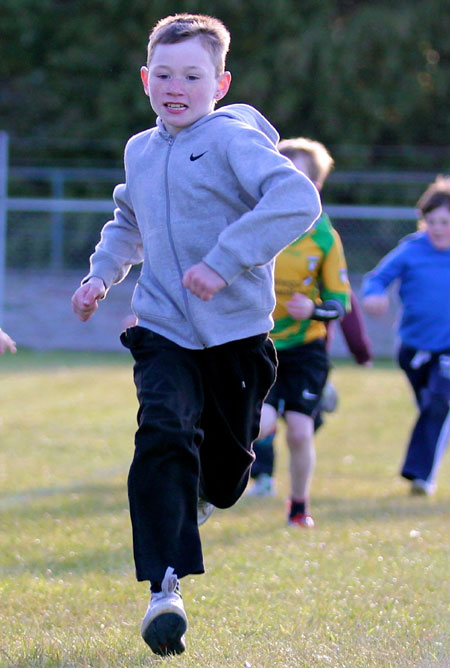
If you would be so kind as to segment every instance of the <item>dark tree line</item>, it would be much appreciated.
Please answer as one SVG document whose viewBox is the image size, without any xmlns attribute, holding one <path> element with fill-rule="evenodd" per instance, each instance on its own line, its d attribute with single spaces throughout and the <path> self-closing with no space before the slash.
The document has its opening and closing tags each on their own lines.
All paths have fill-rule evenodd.
<svg viewBox="0 0 450 668">
<path fill-rule="evenodd" d="M 120 161 L 124 141 L 130 134 L 148 127 L 155 119 L 140 86 L 139 69 L 145 60 L 148 31 L 155 21 L 170 13 L 185 11 L 211 13 L 222 19 L 233 34 L 228 66 L 234 78 L 227 102 L 243 101 L 255 105 L 273 121 L 282 136 L 308 135 L 335 147 L 352 145 L 372 147 L 367 162 L 386 147 L 417 146 L 424 149 L 413 154 L 427 156 L 427 147 L 436 147 L 445 158 L 444 148 L 448 146 L 450 133 L 448 108 L 450 9 L 445 0 L 257 0 L 0 0 L 0 128 L 8 131 L 17 141 L 26 141 L 37 150 L 48 154 L 62 146 L 73 156 L 82 155 L 85 162 L 99 156 Z"/>
</svg>

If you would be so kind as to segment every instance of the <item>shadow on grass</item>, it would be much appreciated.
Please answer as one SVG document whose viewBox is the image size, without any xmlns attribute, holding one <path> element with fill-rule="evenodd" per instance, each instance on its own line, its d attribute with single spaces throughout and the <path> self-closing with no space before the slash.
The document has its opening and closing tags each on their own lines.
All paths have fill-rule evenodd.
<svg viewBox="0 0 450 668">
<path fill-rule="evenodd" d="M 393 526 L 405 520 L 417 522 L 439 520 L 443 527 L 449 514 L 449 504 L 447 499 L 438 500 L 392 496 L 381 499 L 366 497 L 343 498 L 335 497 L 320 498 L 313 501 L 313 514 L 316 521 L 317 530 L 307 531 L 302 530 L 301 535 L 305 538 L 312 538 L 322 531 L 330 531 L 337 535 L 355 525 L 365 529 L 375 530 L 377 525 Z M 255 539 L 263 537 L 268 540 L 282 530 L 287 530 L 286 509 L 284 501 L 278 497 L 257 498 L 244 496 L 232 509 L 217 511 L 209 522 L 221 522 L 212 532 L 207 525 L 201 531 L 204 546 L 210 549 L 223 545 L 239 547 L 244 539 Z"/>
<path fill-rule="evenodd" d="M 407 497 L 392 495 L 380 498 L 372 497 L 336 498 L 331 497 L 315 499 L 314 504 L 320 514 L 323 521 L 332 524 L 341 524 L 349 520 L 360 521 L 379 521 L 387 517 L 392 521 L 396 519 L 423 519 L 435 517 L 442 517 L 449 514 L 449 505 L 447 499 L 438 500 L 424 497 Z"/>
<path fill-rule="evenodd" d="M 377 522 L 389 519 L 389 523 L 405 519 L 421 519 L 444 518 L 450 515 L 449 503 L 447 498 L 438 499 L 423 497 L 407 497 L 392 495 L 380 498 L 356 496 L 351 498 L 335 497 L 324 497 L 314 498 L 312 502 L 314 515 L 320 516 L 320 527 L 343 525 L 349 521 L 362 522 Z M 272 531 L 275 508 L 279 508 L 281 514 L 285 515 L 285 508 L 283 500 L 275 497 L 267 498 L 243 497 L 235 507 L 230 510 L 240 516 L 246 515 L 254 509 L 255 513 L 255 524 L 260 534 L 261 520 L 264 516 L 264 510 L 267 509 L 267 527 Z"/>
<path fill-rule="evenodd" d="M 92 666 L 108 666 L 116 668 L 136 668 L 154 666 L 164 667 L 168 665 L 163 659 L 149 653 L 149 648 L 136 649 L 127 643 L 128 636 L 125 635 L 123 640 L 116 643 L 113 649 L 95 638 L 87 639 L 79 643 L 84 645 L 82 649 L 73 647 L 64 649 L 58 646 L 56 642 L 49 642 L 47 647 L 42 643 L 36 643 L 34 647 L 21 652 L 20 656 L 12 657 L 6 649 L 0 647 L 0 654 L 8 663 L 0 664 L 3 668 L 92 668 Z"/>
<path fill-rule="evenodd" d="M 73 576 L 77 577 L 95 574 L 106 574 L 127 575 L 133 572 L 133 564 L 131 542 L 130 538 L 130 545 L 115 547 L 108 546 L 101 549 L 96 547 L 79 551 L 74 557 L 73 554 L 55 556 L 42 555 L 42 557 L 29 558 L 17 563 L 1 568 L 2 578 L 15 578 L 21 575 L 26 574 L 50 581 Z"/>
<path fill-rule="evenodd" d="M 128 509 L 128 503 L 126 487 L 126 482 L 122 481 L 115 483 L 76 485 L 63 491 L 56 489 L 50 494 L 27 497 L 26 502 L 12 506 L 5 503 L 0 509 L 0 522 L 3 515 L 6 523 L 16 523 L 21 521 L 34 522 L 40 522 L 46 517 L 52 520 L 74 520 L 109 514 L 121 514 Z"/>
<path fill-rule="evenodd" d="M 65 509 L 68 513 L 68 506 L 74 505 L 74 501 L 81 502 L 83 497 L 87 495 L 95 496 L 116 494 L 119 490 L 126 493 L 126 470 L 122 467 L 111 470 L 97 472 L 87 480 L 82 482 L 72 482 L 65 485 L 46 487 L 39 487 L 0 497 L 0 515 L 6 511 L 9 517 L 13 512 L 19 517 L 25 517 L 33 519 L 33 513 L 42 515 L 42 512 L 48 512 L 48 504 L 54 506 L 56 497 L 63 497 L 62 502 L 58 502 L 58 509 Z M 113 483 L 105 481 L 120 476 L 121 480 Z"/>
<path fill-rule="evenodd" d="M 1 508 L 0 517 L 4 516 L 6 526 L 19 527 L 21 522 L 34 523 L 42 532 L 42 523 L 48 522 L 49 526 L 41 545 L 35 548 L 39 555 L 27 555 L 28 545 L 23 558 L 1 570 L 8 577 L 26 573 L 36 574 L 46 578 L 60 577 L 69 574 L 112 572 L 128 573 L 132 568 L 131 535 L 125 481 L 123 477 L 115 482 L 76 484 L 67 487 L 31 490 L 20 504 L 18 496 L 10 497 L 11 503 Z M 448 498 L 415 498 L 393 495 L 381 498 L 359 496 L 350 498 L 334 497 L 319 497 L 313 501 L 318 529 L 331 529 L 338 532 L 352 523 L 367 525 L 386 522 L 390 524 L 407 519 L 421 520 L 442 519 L 449 514 Z M 200 531 L 210 550 L 215 545 L 240 543 L 243 537 L 269 536 L 284 528 L 285 508 L 284 501 L 278 497 L 260 498 L 244 496 L 234 508 L 217 512 L 210 521 L 221 523 L 211 532 L 207 526 Z M 73 520 L 73 542 L 68 535 L 67 546 L 61 547 L 61 536 L 58 542 L 58 554 L 51 550 L 53 528 L 69 531 Z M 109 525 L 105 515 L 122 518 L 127 527 L 126 534 L 116 525 Z M 81 528 L 82 536 L 78 536 L 80 520 L 89 524 Z M 232 516 L 246 521 L 237 525 Z M 82 544 L 85 533 L 89 544 Z M 90 538 L 90 525 L 95 528 Z"/>
<path fill-rule="evenodd" d="M 17 543 L 11 550 L 17 561 L 2 568 L 2 575 L 8 577 L 26 573 L 37 574 L 43 577 L 52 578 L 70 573 L 117 572 L 129 572 L 132 566 L 131 529 L 129 520 L 126 484 L 123 480 L 116 483 L 111 482 L 100 484 L 86 483 L 48 490 L 33 490 L 34 494 L 29 493 L 23 503 L 1 509 L 0 520 L 5 527 L 14 527 L 14 532 L 22 524 L 25 528 L 23 532 L 27 536 L 31 533 L 40 537 L 36 545 L 30 545 L 30 538 L 24 539 L 23 552 Z M 111 518 L 120 518 L 120 523 L 110 523 Z M 127 528 L 123 531 L 121 517 Z"/>
</svg>

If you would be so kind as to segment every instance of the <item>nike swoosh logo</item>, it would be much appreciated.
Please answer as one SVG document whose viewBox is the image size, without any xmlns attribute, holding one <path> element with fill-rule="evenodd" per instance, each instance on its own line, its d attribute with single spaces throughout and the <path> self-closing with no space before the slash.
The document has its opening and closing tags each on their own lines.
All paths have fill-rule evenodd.
<svg viewBox="0 0 450 668">
<path fill-rule="evenodd" d="M 196 155 L 195 156 L 192 152 L 190 156 L 190 161 L 195 161 L 202 157 L 208 151 L 204 151 L 203 153 Z"/>
<path fill-rule="evenodd" d="M 309 391 L 308 389 L 304 389 L 302 393 L 303 398 L 311 400 L 317 399 L 318 397 L 318 395 L 310 392 Z"/>
</svg>

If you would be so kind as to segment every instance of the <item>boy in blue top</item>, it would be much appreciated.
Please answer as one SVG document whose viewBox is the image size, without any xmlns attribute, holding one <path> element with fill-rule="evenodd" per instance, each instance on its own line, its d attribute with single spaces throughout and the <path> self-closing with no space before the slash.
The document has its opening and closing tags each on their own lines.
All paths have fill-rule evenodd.
<svg viewBox="0 0 450 668">
<path fill-rule="evenodd" d="M 418 232 L 407 237 L 368 274 L 363 284 L 363 306 L 370 315 L 381 315 L 387 310 L 389 301 L 386 290 L 394 280 L 399 280 L 399 294 L 402 305 L 402 314 L 399 327 L 400 345 L 398 357 L 400 366 L 405 373 L 413 389 L 419 410 L 419 415 L 411 435 L 401 473 L 403 477 L 411 481 L 411 493 L 416 494 L 430 494 L 434 491 L 437 472 L 450 435 L 450 177 L 439 177 L 428 188 L 418 201 L 417 207 L 421 215 Z"/>
<path fill-rule="evenodd" d="M 131 138 L 125 150 L 126 183 L 115 187 L 115 218 L 106 224 L 91 260 L 91 270 L 72 298 L 73 308 L 82 321 L 89 319 L 112 284 L 122 281 L 132 264 L 143 263 L 132 301 L 138 324 L 122 334 L 122 341 L 135 358 L 134 376 L 139 402 L 135 452 L 128 483 L 137 580 L 151 580 L 151 599 L 140 632 L 155 653 L 162 655 L 183 652 L 187 620 L 177 578 L 204 572 L 197 513 L 199 498 L 223 509 L 234 504 L 244 491 L 254 457 L 251 444 L 258 434 L 262 403 L 275 377 L 276 355 L 267 334 L 274 322 L 273 257 L 312 225 L 321 212 L 317 189 L 277 151 L 278 134 L 261 114 L 248 105 L 231 105 L 214 112 L 214 104 L 226 95 L 232 76 L 223 68 L 230 38 L 224 24 L 212 17 L 184 14 L 163 18 L 150 33 L 147 64 L 140 72 L 144 89 L 157 116 L 156 126 Z"/>
</svg>

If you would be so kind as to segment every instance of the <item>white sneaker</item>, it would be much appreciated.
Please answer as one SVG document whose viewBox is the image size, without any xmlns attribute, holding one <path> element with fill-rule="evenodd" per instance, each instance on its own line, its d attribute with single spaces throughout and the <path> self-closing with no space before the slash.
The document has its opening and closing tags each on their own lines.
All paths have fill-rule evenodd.
<svg viewBox="0 0 450 668">
<path fill-rule="evenodd" d="M 150 647 L 154 653 L 163 656 L 174 654 L 181 654 L 185 649 L 184 635 L 187 629 L 187 619 L 177 577 L 173 568 L 167 567 L 161 586 L 161 592 L 152 593 L 150 602 L 141 627 L 141 634 L 144 640 Z"/>
<path fill-rule="evenodd" d="M 321 395 L 319 407 L 321 411 L 328 412 L 334 412 L 337 408 L 339 399 L 337 390 L 335 386 L 328 380 L 325 385 Z"/>
<path fill-rule="evenodd" d="M 253 485 L 248 491 L 247 494 L 249 496 L 271 496 L 275 495 L 274 482 L 274 478 L 266 473 L 262 473 L 257 476 Z"/>
<path fill-rule="evenodd" d="M 206 522 L 215 510 L 215 506 L 209 502 L 199 497 L 197 509 L 197 521 L 199 527 Z"/>
<path fill-rule="evenodd" d="M 423 496 L 432 495 L 435 490 L 435 485 L 427 481 L 416 478 L 411 481 L 411 495 L 418 496 Z"/>
</svg>

